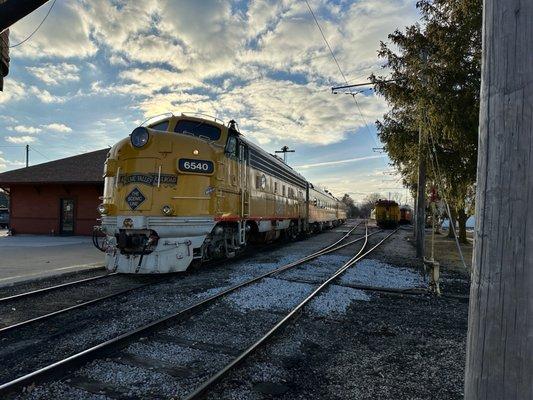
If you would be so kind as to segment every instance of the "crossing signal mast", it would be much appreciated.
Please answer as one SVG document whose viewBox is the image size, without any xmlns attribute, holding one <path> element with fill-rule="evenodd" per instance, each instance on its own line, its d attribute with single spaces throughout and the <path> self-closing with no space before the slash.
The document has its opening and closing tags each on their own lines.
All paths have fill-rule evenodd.
<svg viewBox="0 0 533 400">
<path fill-rule="evenodd" d="M 275 153 L 283 153 L 283 159 L 285 164 L 287 164 L 287 153 L 292 153 L 296 151 L 294 150 L 290 150 L 288 146 L 283 146 L 280 151 L 275 151 Z"/>
</svg>

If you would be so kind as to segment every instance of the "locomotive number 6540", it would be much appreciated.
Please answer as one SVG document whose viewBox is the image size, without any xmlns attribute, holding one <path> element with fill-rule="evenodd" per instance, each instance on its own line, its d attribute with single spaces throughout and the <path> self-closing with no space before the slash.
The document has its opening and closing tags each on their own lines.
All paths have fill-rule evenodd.
<svg viewBox="0 0 533 400">
<path fill-rule="evenodd" d="M 213 162 L 205 160 L 183 159 L 183 158 L 178 160 L 178 169 L 183 172 L 191 173 L 204 174 L 212 174 L 214 171 L 214 166 Z"/>
</svg>

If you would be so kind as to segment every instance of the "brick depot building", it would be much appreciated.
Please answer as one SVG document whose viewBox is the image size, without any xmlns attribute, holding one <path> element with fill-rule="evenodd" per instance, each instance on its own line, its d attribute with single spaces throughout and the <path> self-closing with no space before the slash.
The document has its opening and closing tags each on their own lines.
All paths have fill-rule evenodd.
<svg viewBox="0 0 533 400">
<path fill-rule="evenodd" d="M 6 172 L 0 174 L 0 187 L 8 192 L 10 197 L 10 228 L 16 234 L 90 235 L 98 217 L 97 207 L 101 202 L 100 198 L 103 193 L 103 168 L 108 149 L 93 152 Z"/>
</svg>

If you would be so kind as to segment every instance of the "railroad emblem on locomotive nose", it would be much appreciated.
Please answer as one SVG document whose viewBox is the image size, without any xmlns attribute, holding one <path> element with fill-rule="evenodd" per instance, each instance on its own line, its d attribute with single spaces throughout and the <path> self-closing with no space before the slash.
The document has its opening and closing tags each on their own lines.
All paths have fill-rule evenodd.
<svg viewBox="0 0 533 400">
<path fill-rule="evenodd" d="M 130 208 L 133 210 L 137 209 L 146 199 L 145 197 L 139 189 L 135 187 L 126 197 L 126 201 Z"/>
</svg>

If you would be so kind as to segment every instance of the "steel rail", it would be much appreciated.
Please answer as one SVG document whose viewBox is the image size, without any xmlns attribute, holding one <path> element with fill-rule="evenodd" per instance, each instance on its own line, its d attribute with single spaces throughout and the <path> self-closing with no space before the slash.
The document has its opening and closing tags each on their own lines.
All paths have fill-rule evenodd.
<svg viewBox="0 0 533 400">
<path fill-rule="evenodd" d="M 197 313 L 224 296 L 259 280 L 305 263 L 326 254 L 333 252 L 380 232 L 376 231 L 369 235 L 367 231 L 364 237 L 353 240 L 341 245 L 337 245 L 350 235 L 363 221 L 360 221 L 337 241 L 323 249 L 301 259 L 255 277 L 223 290 L 196 303 L 174 314 L 167 316 L 103 342 L 99 344 L 22 376 L 0 385 L 0 395 L 6 395 L 27 386 L 63 376 L 69 371 L 99 357 L 113 352 L 134 340 L 164 327 L 171 322 L 179 322 Z"/>
<path fill-rule="evenodd" d="M 111 298 L 116 297 L 141 288 L 161 282 L 160 280 L 156 282 L 150 282 L 146 283 L 130 288 L 126 289 L 78 304 L 46 314 L 26 320 L 10 325 L 0 328 L 0 335 L 4 334 L 11 331 L 16 328 L 20 328 L 29 324 L 44 320 L 64 313 L 70 311 L 91 305 Z"/>
<path fill-rule="evenodd" d="M 366 238 L 365 242 L 357 254 L 349 260 L 329 278 L 321 284 L 308 296 L 294 308 L 282 319 L 272 327 L 269 331 L 220 370 L 214 374 L 197 388 L 186 396 L 184 400 L 200 399 L 211 387 L 217 383 L 228 373 L 235 368 L 249 356 L 260 347 L 286 324 L 290 321 L 293 316 L 299 311 L 311 300 L 333 281 L 348 269 L 373 251 L 392 235 L 399 229 L 393 231 L 367 251 L 363 253 L 367 243 L 368 237 L 368 224 L 367 226 Z"/>
<path fill-rule="evenodd" d="M 155 283 L 159 283 L 160 281 L 155 282 L 151 282 L 147 283 L 131 288 L 126 289 L 107 295 L 62 309 L 30 319 L 16 323 L 15 324 L 0 328 L 0 335 L 29 324 L 44 320 L 64 313 L 70 311 L 74 310 L 112 298 L 151 285 Z M 326 251 L 340 241 L 338 241 L 333 244 L 321 250 Z M 359 222 L 350 232 L 354 229 L 358 227 L 362 222 Z M 342 240 L 347 236 L 345 235 L 341 240 Z M 107 276 L 112 275 L 117 273 L 106 275 Z M 318 252 L 312 255 L 319 253 Z"/>
<path fill-rule="evenodd" d="M 115 273 L 109 273 L 102 275 L 98 276 L 65 283 L 53 286 L 43 288 L 35 290 L 14 295 L 2 298 L 0 298 L 0 303 L 16 300 L 37 294 L 49 292 L 59 289 L 84 283 L 96 280 L 115 275 L 117 275 L 116 271 Z"/>
</svg>

